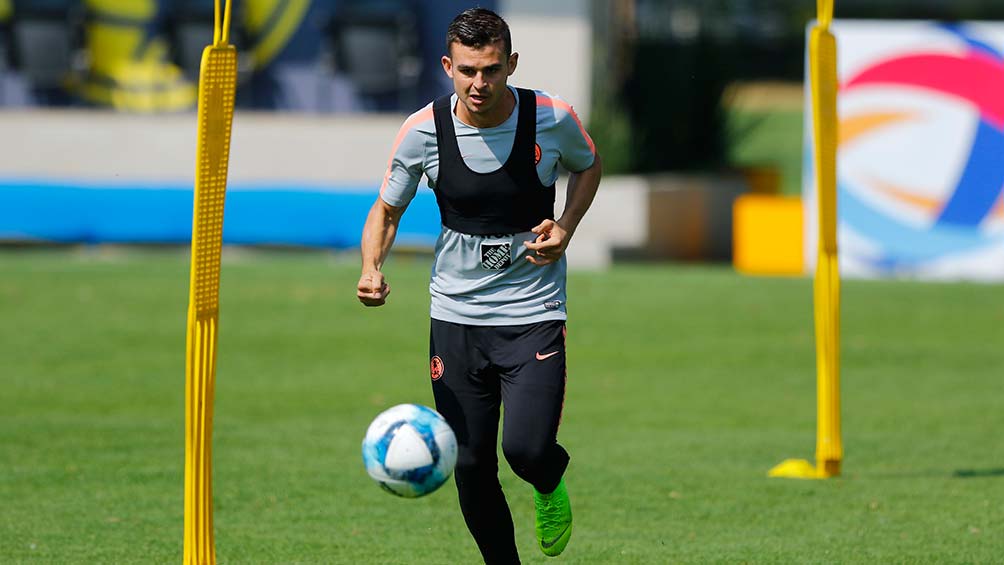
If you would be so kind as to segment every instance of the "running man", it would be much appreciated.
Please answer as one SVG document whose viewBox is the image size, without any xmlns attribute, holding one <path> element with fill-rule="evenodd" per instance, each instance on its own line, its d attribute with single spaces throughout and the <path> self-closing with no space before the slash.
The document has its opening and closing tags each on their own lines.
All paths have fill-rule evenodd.
<svg viewBox="0 0 1004 565">
<path fill-rule="evenodd" d="M 571 535 L 572 513 L 564 475 L 570 456 L 556 441 L 565 392 L 566 261 L 563 254 L 597 190 L 602 169 L 592 141 L 569 104 L 544 92 L 511 87 L 506 83 L 518 66 L 507 23 L 491 10 L 476 8 L 461 12 L 448 27 L 443 69 L 453 82 L 455 93 L 437 99 L 407 119 L 395 140 L 387 172 L 362 233 L 362 269 L 357 295 L 364 306 L 383 306 L 391 290 L 380 270 L 394 240 L 398 224 L 424 173 L 436 195 L 443 227 L 437 242 L 430 281 L 431 305 L 430 363 L 435 405 L 456 433 L 460 450 L 455 475 L 461 510 L 486 564 L 519 564 L 512 517 L 498 479 L 497 440 L 501 408 L 504 404 L 502 452 L 515 473 L 534 487 L 537 545 L 548 556 L 562 553 Z M 570 172 L 564 212 L 554 220 L 555 183 L 559 163 Z"/>
</svg>

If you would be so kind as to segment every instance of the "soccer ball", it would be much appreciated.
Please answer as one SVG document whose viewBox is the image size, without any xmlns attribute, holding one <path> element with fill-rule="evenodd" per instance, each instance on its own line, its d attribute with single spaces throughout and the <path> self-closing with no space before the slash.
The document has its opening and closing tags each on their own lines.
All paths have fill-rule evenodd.
<svg viewBox="0 0 1004 565">
<path fill-rule="evenodd" d="M 457 444 L 454 432 L 440 414 L 427 407 L 414 404 L 400 404 L 379 414 L 370 425 L 362 442 L 362 457 L 368 474 L 385 490 L 396 495 L 409 498 L 424 496 L 438 489 L 451 475 L 457 459 Z"/>
</svg>

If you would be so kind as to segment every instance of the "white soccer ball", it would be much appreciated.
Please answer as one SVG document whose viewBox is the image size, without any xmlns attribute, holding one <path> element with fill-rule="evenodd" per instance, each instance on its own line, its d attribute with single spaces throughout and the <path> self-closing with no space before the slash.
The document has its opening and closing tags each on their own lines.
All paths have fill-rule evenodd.
<svg viewBox="0 0 1004 565">
<path fill-rule="evenodd" d="M 423 496 L 436 490 L 448 479 L 454 468 L 457 458 L 457 444 L 454 432 L 439 413 L 427 407 L 414 404 L 400 404 L 379 414 L 370 425 L 362 442 L 362 456 L 368 474 L 383 488 L 389 492 L 402 497 L 413 498 Z"/>
</svg>

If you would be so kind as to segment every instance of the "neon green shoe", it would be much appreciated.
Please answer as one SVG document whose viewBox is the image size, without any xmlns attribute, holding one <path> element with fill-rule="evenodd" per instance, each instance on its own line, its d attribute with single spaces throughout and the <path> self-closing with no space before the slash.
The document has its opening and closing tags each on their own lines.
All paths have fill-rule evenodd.
<svg viewBox="0 0 1004 565">
<path fill-rule="evenodd" d="M 536 511 L 536 519 L 535 523 L 536 535 L 540 549 L 547 556 L 557 556 L 564 550 L 570 538 L 572 529 L 572 515 L 570 501 L 563 477 L 555 490 L 549 494 L 543 494 L 534 489 L 534 499 Z"/>
</svg>

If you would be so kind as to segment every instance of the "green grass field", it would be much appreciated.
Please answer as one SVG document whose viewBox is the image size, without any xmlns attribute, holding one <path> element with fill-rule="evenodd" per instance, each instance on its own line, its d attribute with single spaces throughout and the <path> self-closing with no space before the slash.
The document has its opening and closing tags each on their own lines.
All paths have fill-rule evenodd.
<svg viewBox="0 0 1004 565">
<path fill-rule="evenodd" d="M 678 563 L 994 563 L 1004 554 L 1004 412 L 1001 408 L 1004 320 L 1001 286 L 847 281 L 844 288 L 843 362 L 844 476 L 827 482 L 768 479 L 765 471 L 786 457 L 813 457 L 815 391 L 810 279 L 741 278 L 726 267 L 637 266 L 571 276 L 568 394 L 560 439 L 573 456 L 567 479 L 576 515 L 573 540 L 559 560 L 545 559 L 533 545 L 531 489 L 502 467 L 524 563 L 654 564 Z M 373 415 L 394 403 L 432 403 L 428 379 L 427 258 L 396 258 L 386 269 L 394 290 L 388 306 L 368 311 L 355 301 L 356 259 L 317 253 L 233 252 L 224 257 L 214 451 L 217 555 L 221 563 L 476 564 L 479 556 L 462 523 L 452 482 L 424 500 L 400 500 L 381 491 L 365 474 L 359 456 L 360 438 Z M 0 252 L 0 293 L 3 408 L 0 415 L 0 563 L 180 563 L 182 552 L 184 429 L 184 354 L 188 275 L 187 252 L 100 249 Z"/>
</svg>

